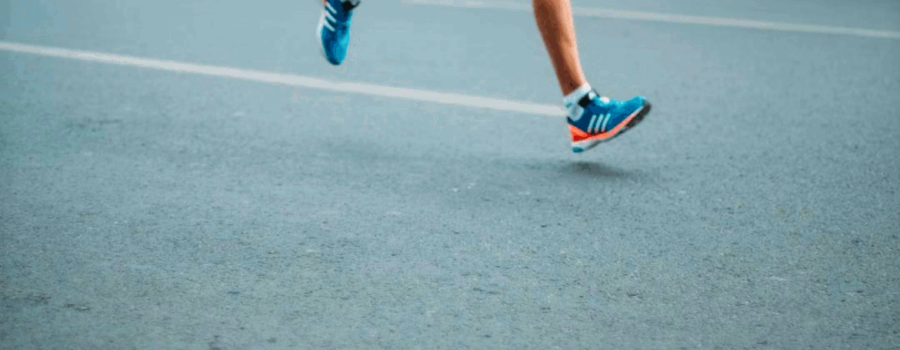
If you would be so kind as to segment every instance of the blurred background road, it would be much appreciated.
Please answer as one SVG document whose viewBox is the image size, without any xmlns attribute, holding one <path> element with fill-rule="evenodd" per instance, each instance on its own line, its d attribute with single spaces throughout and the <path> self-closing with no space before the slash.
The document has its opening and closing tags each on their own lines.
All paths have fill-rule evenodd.
<svg viewBox="0 0 900 350">
<path fill-rule="evenodd" d="M 590 82 L 602 93 L 618 100 L 642 93 L 654 102 L 654 110 L 640 128 L 582 155 L 571 154 L 563 117 L 393 97 L 379 93 L 397 87 L 423 95 L 486 97 L 516 105 L 559 106 L 561 97 L 526 1 L 364 0 L 355 17 L 349 57 L 342 67 L 329 66 L 320 55 L 313 33 L 321 10 L 317 1 L 91 0 L 0 0 L 0 348 L 7 349 L 374 349 L 680 349 L 897 349 L 900 345 L 900 91 L 900 2 L 895 1 L 575 0 L 581 56 Z M 129 56 L 370 85 L 373 94 L 135 67 L 23 52 L 13 45 Z"/>
</svg>

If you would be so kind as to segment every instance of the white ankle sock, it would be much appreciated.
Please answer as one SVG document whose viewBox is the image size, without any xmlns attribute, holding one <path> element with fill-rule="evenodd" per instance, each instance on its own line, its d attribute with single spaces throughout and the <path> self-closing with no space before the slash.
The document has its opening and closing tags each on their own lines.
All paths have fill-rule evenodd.
<svg viewBox="0 0 900 350">
<path fill-rule="evenodd" d="M 582 107 L 578 105 L 578 101 L 584 96 L 592 91 L 592 89 L 589 83 L 586 83 L 581 86 L 563 98 L 563 103 L 571 119 L 576 121 L 580 118 L 583 111 Z"/>
</svg>

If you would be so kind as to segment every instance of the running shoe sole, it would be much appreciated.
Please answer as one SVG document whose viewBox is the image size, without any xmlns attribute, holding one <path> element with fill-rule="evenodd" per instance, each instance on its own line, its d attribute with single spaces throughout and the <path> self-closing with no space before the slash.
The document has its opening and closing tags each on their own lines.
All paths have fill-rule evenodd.
<svg viewBox="0 0 900 350">
<path fill-rule="evenodd" d="M 624 126 L 613 129 L 611 133 L 609 132 L 605 133 L 583 140 L 571 143 L 572 149 L 574 153 L 581 153 L 594 147 L 601 143 L 609 141 L 619 136 L 640 123 L 650 111 L 652 106 L 649 102 L 645 102 L 644 106 L 640 108 L 627 117 L 625 121 L 623 121 Z"/>
</svg>

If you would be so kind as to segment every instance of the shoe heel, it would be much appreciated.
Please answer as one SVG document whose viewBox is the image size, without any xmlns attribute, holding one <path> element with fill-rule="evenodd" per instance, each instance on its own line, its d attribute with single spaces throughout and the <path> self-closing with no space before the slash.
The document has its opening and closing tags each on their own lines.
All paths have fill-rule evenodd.
<svg viewBox="0 0 900 350">
<path fill-rule="evenodd" d="M 590 149 L 594 147 L 600 143 L 600 141 L 592 140 L 588 141 L 574 142 L 571 143 L 572 151 L 575 153 L 581 153 Z"/>
</svg>

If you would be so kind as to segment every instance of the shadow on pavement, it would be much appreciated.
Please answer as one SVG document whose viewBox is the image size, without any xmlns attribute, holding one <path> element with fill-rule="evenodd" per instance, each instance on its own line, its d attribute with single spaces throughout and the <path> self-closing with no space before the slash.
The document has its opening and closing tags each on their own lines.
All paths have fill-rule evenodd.
<svg viewBox="0 0 900 350">
<path fill-rule="evenodd" d="M 631 172 L 615 167 L 592 161 L 577 161 L 575 162 L 568 163 L 560 167 L 560 171 L 564 173 L 584 177 L 607 178 L 632 178 L 642 176 L 639 173 Z"/>
</svg>

